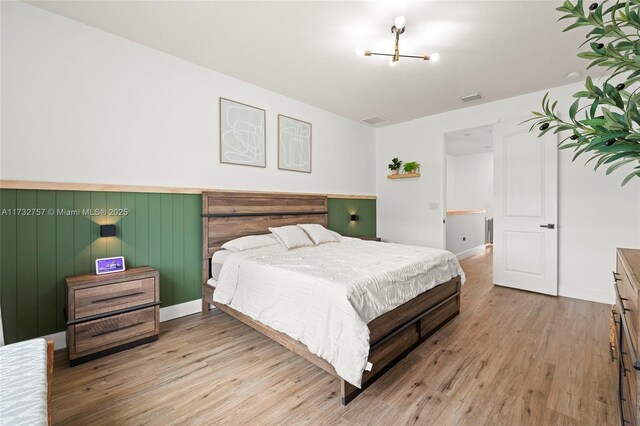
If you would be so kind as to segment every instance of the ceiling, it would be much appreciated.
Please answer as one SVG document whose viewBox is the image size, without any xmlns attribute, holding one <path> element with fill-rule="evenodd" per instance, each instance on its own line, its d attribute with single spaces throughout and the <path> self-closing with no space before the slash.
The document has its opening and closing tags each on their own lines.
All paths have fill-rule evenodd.
<svg viewBox="0 0 640 426">
<path fill-rule="evenodd" d="M 573 71 L 584 71 L 586 61 L 576 58 L 576 49 L 583 39 L 584 31 L 561 32 L 567 21 L 556 22 L 560 14 L 554 10 L 560 2 L 548 1 L 424 1 L 381 0 L 364 2 L 342 1 L 216 1 L 204 2 L 182 1 L 30 1 L 36 6 L 312 105 L 358 121 L 374 116 L 383 116 L 389 120 L 376 126 L 382 126 L 437 113 L 571 83 L 565 75 Z M 390 29 L 395 17 L 402 14 L 407 18 L 406 32 L 400 37 L 401 54 L 441 54 L 440 62 L 432 63 L 416 59 L 403 59 L 392 69 L 386 58 L 356 56 L 356 48 L 392 53 L 394 41 Z M 465 104 L 457 98 L 479 91 L 484 99 Z"/>
<path fill-rule="evenodd" d="M 457 156 L 475 154 L 489 152 L 493 152 L 493 125 L 489 125 L 479 127 L 454 131 L 446 134 L 446 152 L 450 155 Z"/>
</svg>

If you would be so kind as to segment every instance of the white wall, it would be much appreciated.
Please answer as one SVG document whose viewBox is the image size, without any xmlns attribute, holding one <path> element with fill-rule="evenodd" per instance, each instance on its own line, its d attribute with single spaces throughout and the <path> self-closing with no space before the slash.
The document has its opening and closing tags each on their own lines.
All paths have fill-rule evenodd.
<svg viewBox="0 0 640 426">
<path fill-rule="evenodd" d="M 493 152 L 456 156 L 447 155 L 447 210 L 485 210 L 488 218 L 493 217 Z"/>
<path fill-rule="evenodd" d="M 466 257 L 475 253 L 477 248 L 484 248 L 485 240 L 485 219 L 486 217 L 484 213 L 476 213 L 472 214 L 456 214 L 447 216 L 446 249 L 452 252 L 460 259 Z"/>
<path fill-rule="evenodd" d="M 361 194 L 375 194 L 374 159 L 374 129 L 146 47 L 20 2 L 2 2 L 1 34 L 2 74 L 0 179 L 242 189 Z M 218 97 L 225 97 L 265 109 L 267 113 L 267 168 L 220 164 L 218 150 Z M 313 124 L 312 162 L 313 174 L 277 170 L 277 113 L 285 114 Z"/>
<path fill-rule="evenodd" d="M 501 120 L 528 118 L 530 111 L 539 109 L 544 92 L 540 92 L 427 117 L 379 129 L 376 135 L 377 204 L 378 234 L 385 240 L 436 247 L 445 247 L 442 221 L 445 217 L 442 204 L 446 196 L 443 192 L 445 132 L 495 123 Z M 640 247 L 640 183 L 635 181 L 621 189 L 622 171 L 606 177 L 602 171 L 594 173 L 591 167 L 583 167 L 584 158 L 571 164 L 572 152 L 560 151 L 559 158 L 559 290 L 561 295 L 611 303 L 615 300 L 610 276 L 615 264 L 615 250 L 617 246 Z M 386 163 L 395 156 L 411 161 L 415 160 L 421 163 L 421 179 L 386 180 L 384 170 Z M 580 83 L 550 90 L 551 96 L 560 100 L 559 110 L 568 110 L 572 94 L 582 88 Z"/>
<path fill-rule="evenodd" d="M 449 211 L 453 210 L 456 203 L 455 190 L 456 184 L 455 179 L 456 175 L 455 170 L 455 156 L 448 154 L 446 156 L 446 204 L 445 209 Z"/>
</svg>

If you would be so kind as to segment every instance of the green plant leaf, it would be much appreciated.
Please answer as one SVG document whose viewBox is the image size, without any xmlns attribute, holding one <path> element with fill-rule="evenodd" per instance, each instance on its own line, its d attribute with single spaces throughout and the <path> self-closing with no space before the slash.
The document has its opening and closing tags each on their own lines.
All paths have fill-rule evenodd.
<svg viewBox="0 0 640 426">
<path fill-rule="evenodd" d="M 569 115 L 571 120 L 574 121 L 575 121 L 576 114 L 577 112 L 579 107 L 580 99 L 577 99 L 571 106 L 569 110 Z"/>
<path fill-rule="evenodd" d="M 625 186 L 632 178 L 636 177 L 640 177 L 640 170 L 631 173 L 624 178 L 622 182 L 621 186 Z"/>
<path fill-rule="evenodd" d="M 608 175 L 612 173 L 614 171 L 623 166 L 632 162 L 637 161 L 634 159 L 626 159 L 626 160 L 618 162 L 618 163 L 611 165 L 613 166 L 608 167 L 606 171 L 606 175 Z"/>
</svg>

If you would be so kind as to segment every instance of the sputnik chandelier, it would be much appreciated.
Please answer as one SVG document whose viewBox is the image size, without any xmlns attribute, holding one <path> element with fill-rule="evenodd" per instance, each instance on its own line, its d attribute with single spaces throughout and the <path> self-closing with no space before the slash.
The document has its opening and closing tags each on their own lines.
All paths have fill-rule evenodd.
<svg viewBox="0 0 640 426">
<path fill-rule="evenodd" d="M 421 59 L 427 61 L 437 61 L 440 59 L 440 55 L 436 53 L 429 55 L 401 55 L 399 49 L 399 43 L 400 35 L 404 33 L 406 28 L 406 18 L 403 16 L 399 16 L 395 19 L 394 24 L 391 28 L 391 32 L 395 35 L 395 49 L 394 53 L 380 53 L 369 51 L 371 50 L 357 49 L 356 53 L 361 56 L 384 56 L 391 57 L 390 65 L 394 67 L 400 58 L 412 58 Z"/>
</svg>

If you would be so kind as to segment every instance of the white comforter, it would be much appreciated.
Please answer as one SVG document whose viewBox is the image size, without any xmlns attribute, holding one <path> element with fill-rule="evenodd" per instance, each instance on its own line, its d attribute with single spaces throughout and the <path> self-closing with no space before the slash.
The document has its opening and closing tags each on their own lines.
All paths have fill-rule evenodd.
<svg viewBox="0 0 640 426">
<path fill-rule="evenodd" d="M 351 239 L 345 239 L 339 243 L 331 243 L 289 251 L 278 245 L 234 253 L 227 258 L 221 271 L 214 295 L 214 301 L 224 304 L 248 316 L 305 344 L 311 352 L 328 361 L 342 378 L 359 388 L 369 352 L 369 333 L 367 323 L 441 283 L 445 282 L 458 275 L 464 280 L 464 274 L 456 258 L 451 252 L 429 248 Z"/>
</svg>

